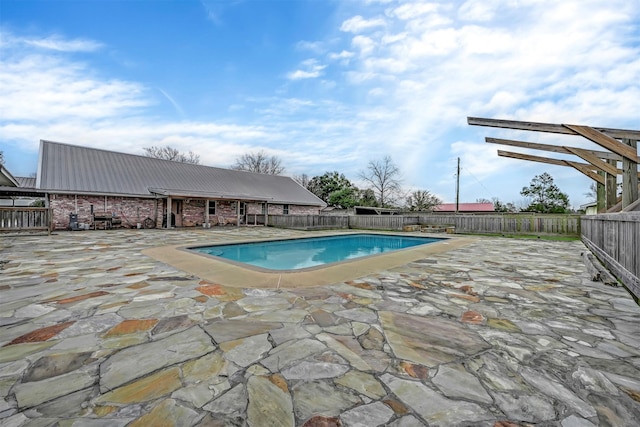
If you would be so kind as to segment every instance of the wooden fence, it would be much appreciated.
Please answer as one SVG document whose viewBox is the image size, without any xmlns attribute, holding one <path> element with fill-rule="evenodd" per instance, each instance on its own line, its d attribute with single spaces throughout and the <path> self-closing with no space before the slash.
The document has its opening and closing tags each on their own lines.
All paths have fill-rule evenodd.
<svg viewBox="0 0 640 427">
<path fill-rule="evenodd" d="M 479 215 L 461 214 L 421 214 L 419 215 L 353 215 L 349 216 L 327 215 L 269 215 L 268 224 L 275 227 L 309 229 L 332 228 L 378 229 L 383 230 L 402 230 L 405 225 L 431 225 L 454 226 L 456 232 L 463 233 L 498 234 L 558 234 L 580 236 L 580 215 L 508 214 Z"/>
<path fill-rule="evenodd" d="M 51 220 L 51 210 L 46 208 L 17 207 L 19 208 L 0 208 L 0 231 L 35 231 L 50 230 Z"/>
<path fill-rule="evenodd" d="M 349 228 L 349 216 L 336 216 L 314 215 L 269 215 L 267 219 L 268 225 L 271 226 L 284 228 L 307 229 L 344 229 Z M 257 218 L 257 223 L 264 224 L 264 216 L 258 215 Z"/>
<path fill-rule="evenodd" d="M 619 280 L 634 294 L 636 298 L 640 298 L 640 214 L 624 213 L 617 213 L 613 214 L 591 215 L 582 217 L 582 241 Z"/>
</svg>

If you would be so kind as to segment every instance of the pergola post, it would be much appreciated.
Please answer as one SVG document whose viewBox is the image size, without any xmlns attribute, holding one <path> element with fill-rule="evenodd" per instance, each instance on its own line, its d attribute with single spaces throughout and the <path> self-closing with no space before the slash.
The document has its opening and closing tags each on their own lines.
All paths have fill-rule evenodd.
<svg viewBox="0 0 640 427">
<path fill-rule="evenodd" d="M 606 177 L 605 189 L 606 195 L 606 211 L 612 207 L 617 203 L 617 175 L 608 174 L 607 172 Z M 614 160 L 607 160 L 607 164 L 608 163 L 614 166 L 617 166 L 617 162 Z"/>
<path fill-rule="evenodd" d="M 598 213 L 606 211 L 607 208 L 606 203 L 607 202 L 606 197 L 606 176 L 607 174 L 603 171 L 598 171 L 598 175 L 605 177 L 605 184 L 599 183 L 601 182 L 596 182 L 597 207 L 597 211 Z"/>
<path fill-rule="evenodd" d="M 634 161 L 630 158 L 625 156 L 622 163 L 623 164 L 622 199 L 622 210 L 638 199 L 638 163 Z M 627 139 L 623 139 L 622 142 L 631 147 L 637 152 L 637 140 Z"/>
</svg>

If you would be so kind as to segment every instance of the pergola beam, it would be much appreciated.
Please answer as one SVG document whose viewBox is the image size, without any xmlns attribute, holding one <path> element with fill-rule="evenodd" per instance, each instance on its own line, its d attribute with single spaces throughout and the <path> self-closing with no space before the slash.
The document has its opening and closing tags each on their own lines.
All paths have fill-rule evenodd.
<svg viewBox="0 0 640 427">
<path fill-rule="evenodd" d="M 589 164 L 582 163 L 564 160 L 549 158 L 538 156 L 511 152 L 500 150 L 498 150 L 498 156 L 505 157 L 550 164 L 560 166 L 565 166 L 572 167 L 594 180 L 602 184 L 605 184 L 605 178 L 599 175 L 592 170 L 592 166 Z"/>
<path fill-rule="evenodd" d="M 603 185 L 605 184 L 605 177 L 602 176 L 593 171 L 590 167 L 585 164 L 567 160 L 566 163 L 570 166 L 581 172 L 585 175 L 597 182 Z"/>
<path fill-rule="evenodd" d="M 598 128 L 580 125 L 557 124 L 468 117 L 468 124 L 481 126 L 581 136 L 621 157 L 622 165 L 622 207 L 625 208 L 636 201 L 639 197 L 638 184 L 638 165 L 640 161 L 637 148 L 637 142 L 640 138 L 640 131 L 608 128 Z M 527 148 L 541 149 L 568 154 L 567 151 L 586 160 L 595 166 L 597 170 L 605 172 L 605 174 L 594 173 L 593 168 L 588 165 L 567 160 L 550 159 L 537 156 L 531 156 L 514 153 L 502 152 L 501 156 L 574 167 L 582 173 L 602 184 L 606 184 L 606 193 L 607 205 L 611 204 L 611 200 L 615 195 L 614 181 L 619 173 L 617 166 L 618 158 L 599 156 L 596 150 L 586 150 L 565 146 L 552 149 L 541 144 L 512 142 L 508 145 L 521 146 Z M 487 142 L 502 143 L 497 140 L 487 140 Z M 600 159 L 606 159 L 605 163 Z"/>
<path fill-rule="evenodd" d="M 531 149 L 554 152 L 565 154 L 571 154 L 573 153 L 569 150 L 571 147 L 553 145 L 548 144 L 536 143 L 498 138 L 486 137 L 485 140 L 488 143 L 513 146 Z M 588 152 L 601 159 L 613 160 L 618 161 L 622 161 L 622 156 L 609 152 L 593 150 L 584 150 L 582 151 Z"/>
<path fill-rule="evenodd" d="M 469 117 L 467 119 L 469 125 L 522 130 L 571 135 L 577 135 L 578 133 L 571 129 L 559 124 L 555 124 L 496 119 Z M 640 140 L 640 131 L 636 130 L 631 130 L 597 127 L 592 128 L 613 138 L 624 139 L 622 138 Z"/>
<path fill-rule="evenodd" d="M 578 134 L 605 148 L 630 160 L 636 163 L 640 163 L 640 159 L 637 154 L 637 149 L 631 146 L 621 142 L 593 128 L 587 126 L 571 125 L 564 124 L 563 126 L 575 131 Z"/>
<path fill-rule="evenodd" d="M 618 175 L 618 169 L 615 167 L 603 161 L 586 150 L 581 149 L 572 147 L 564 147 L 569 151 L 574 154 L 586 161 L 598 169 L 610 174 L 614 175 Z"/>
</svg>

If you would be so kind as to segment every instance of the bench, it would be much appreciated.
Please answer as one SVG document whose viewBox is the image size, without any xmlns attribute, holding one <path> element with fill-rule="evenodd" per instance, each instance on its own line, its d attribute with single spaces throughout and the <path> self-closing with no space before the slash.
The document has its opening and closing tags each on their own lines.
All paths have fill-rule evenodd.
<svg viewBox="0 0 640 427">
<path fill-rule="evenodd" d="M 105 212 L 94 212 L 93 217 L 93 227 L 96 231 L 98 223 L 104 223 L 104 229 L 111 229 L 116 226 L 118 227 L 122 224 L 122 220 L 118 217 L 111 213 Z"/>
<path fill-rule="evenodd" d="M 435 233 L 445 232 L 448 234 L 454 234 L 455 232 L 455 226 L 453 225 L 421 225 L 420 227 L 420 231 L 422 232 Z"/>
</svg>

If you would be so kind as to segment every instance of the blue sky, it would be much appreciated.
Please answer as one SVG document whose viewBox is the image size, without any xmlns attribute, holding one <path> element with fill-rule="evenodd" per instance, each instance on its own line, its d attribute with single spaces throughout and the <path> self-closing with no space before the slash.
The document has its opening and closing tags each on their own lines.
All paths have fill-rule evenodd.
<svg viewBox="0 0 640 427">
<path fill-rule="evenodd" d="M 202 164 L 227 168 L 243 153 L 262 150 L 281 158 L 288 174 L 313 176 L 337 170 L 359 185 L 358 175 L 370 162 L 390 155 L 401 171 L 406 190 L 429 190 L 447 201 L 454 201 L 456 157 L 461 157 L 461 202 L 496 197 L 507 203 L 527 204 L 519 192 L 534 176 L 548 171 L 576 207 L 585 202 L 590 180 L 573 169 L 497 157 L 497 145 L 484 143 L 484 136 L 599 148 L 578 138 L 467 126 L 467 116 L 640 129 L 640 2 L 624 0 L 492 0 L 440 1 L 353 0 L 347 1 L 302 0 L 56 1 L 0 0 L 0 147 L 9 170 L 18 177 L 36 172 L 39 139 L 45 139 L 142 155 L 143 147 L 167 145 L 200 154 Z"/>
</svg>

